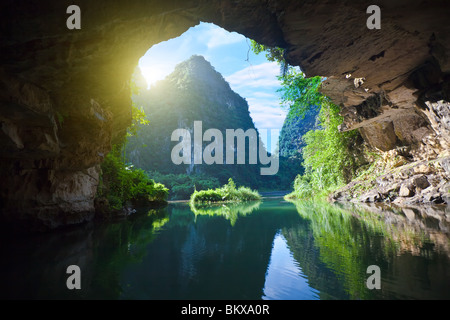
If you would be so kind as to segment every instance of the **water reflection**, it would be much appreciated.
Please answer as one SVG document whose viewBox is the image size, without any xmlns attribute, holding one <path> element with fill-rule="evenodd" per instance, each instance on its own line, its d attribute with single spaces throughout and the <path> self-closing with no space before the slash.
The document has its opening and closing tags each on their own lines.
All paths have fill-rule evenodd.
<svg viewBox="0 0 450 320">
<path fill-rule="evenodd" d="M 90 224 L 56 233 L 31 237 L 2 237 L 0 249 L 0 286 L 1 298 L 80 299 L 406 299 L 416 298 L 435 299 L 450 299 L 450 282 L 449 215 L 448 208 L 403 208 L 345 204 L 332 205 L 328 203 L 308 202 L 287 203 L 279 199 L 246 204 L 194 207 L 184 204 L 172 204 L 165 208 L 141 212 L 130 219 L 102 225 Z M 66 267 L 72 264 L 79 265 L 82 271 L 82 291 L 69 291 L 66 287 Z M 381 290 L 370 290 L 366 287 L 367 267 L 375 264 L 381 268 Z"/>
<path fill-rule="evenodd" d="M 233 227 L 239 217 L 243 217 L 250 214 L 259 208 L 261 201 L 250 201 L 252 202 L 237 203 L 233 203 L 210 205 L 199 205 L 190 203 L 190 207 L 192 211 L 196 216 L 200 215 L 215 216 L 219 216 L 224 217 L 227 221 L 228 219 Z"/>
<path fill-rule="evenodd" d="M 447 226 L 449 221 L 446 207 L 427 208 L 440 217 L 440 223 L 432 223 L 427 226 L 423 222 L 435 219 L 422 208 L 420 219 L 412 219 L 402 214 L 406 208 L 387 207 L 350 204 L 331 205 L 327 203 L 307 202 L 295 202 L 296 207 L 301 217 L 310 221 L 315 245 L 320 251 L 320 259 L 329 269 L 333 270 L 351 299 L 402 299 L 406 298 L 425 299 L 441 299 L 450 297 L 450 269 L 448 244 L 450 240 Z M 369 265 L 378 265 L 382 271 L 382 290 L 368 290 L 365 283 L 368 276 L 366 272 Z M 317 289 L 323 292 L 329 291 L 321 286 Z M 298 240 L 287 237 L 288 243 Z"/>
<path fill-rule="evenodd" d="M 271 256 L 265 280 L 263 299 L 270 300 L 315 300 L 319 298 L 318 291 L 310 287 L 307 278 L 303 273 L 298 263 L 295 259 L 288 245 L 286 240 L 282 234 L 278 233 L 275 237 Z"/>
<path fill-rule="evenodd" d="M 393 241 L 397 243 L 399 252 L 409 252 L 414 255 L 418 256 L 423 255 L 428 256 L 430 246 L 433 247 L 431 251 L 447 255 L 450 259 L 450 243 L 449 239 L 450 229 L 450 206 L 443 205 L 425 206 L 427 205 L 401 207 L 393 205 L 389 206 L 382 204 L 358 204 L 343 203 L 339 204 L 342 209 L 364 213 L 369 211 L 372 215 L 384 223 L 386 230 L 385 234 L 389 234 Z"/>
<path fill-rule="evenodd" d="M 19 236 L 3 235 L 0 244 L 0 298 L 5 299 L 117 299 L 123 290 L 120 280 L 120 273 L 132 263 L 140 263 L 146 252 L 146 246 L 153 241 L 157 232 L 168 219 L 168 209 L 148 210 L 130 219 L 118 221 L 104 225 L 87 224 L 80 227 L 63 230 L 54 233 L 30 236 Z M 82 290 L 68 290 L 66 286 L 67 275 L 66 270 L 69 265 L 78 265 L 81 270 L 81 284 Z"/>
</svg>

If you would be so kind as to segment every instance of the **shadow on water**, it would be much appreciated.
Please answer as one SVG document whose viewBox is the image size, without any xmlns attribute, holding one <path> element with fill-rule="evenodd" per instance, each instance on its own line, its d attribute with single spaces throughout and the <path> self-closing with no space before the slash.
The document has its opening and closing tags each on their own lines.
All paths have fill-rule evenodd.
<svg viewBox="0 0 450 320">
<path fill-rule="evenodd" d="M 286 202 L 279 199 L 265 199 L 264 201 L 241 204 L 191 207 L 186 203 L 175 203 L 160 209 L 144 210 L 126 220 L 102 224 L 91 223 L 65 231 L 28 237 L 4 237 L 0 244 L 0 277 L 1 299 L 237 299 L 450 299 L 450 228 L 448 208 L 402 208 L 309 202 Z M 81 268 L 81 290 L 68 290 L 66 268 L 74 264 Z M 378 265 L 381 271 L 381 289 L 368 290 L 365 282 L 370 275 L 366 273 L 368 265 Z"/>
<path fill-rule="evenodd" d="M 0 297 L 4 299 L 83 299 L 88 298 L 115 299 L 119 297 L 122 290 L 120 286 L 120 274 L 125 267 L 132 263 L 139 263 L 144 255 L 146 246 L 153 241 L 158 231 L 168 220 L 168 213 L 166 209 L 152 209 L 126 220 L 121 220 L 100 225 L 94 222 L 80 226 L 45 234 L 25 236 L 10 236 L 1 240 L 0 253 L 0 286 L 1 290 Z M 82 290 L 67 290 L 66 281 L 69 276 L 66 272 L 69 265 L 78 265 L 81 270 L 81 284 Z"/>
</svg>

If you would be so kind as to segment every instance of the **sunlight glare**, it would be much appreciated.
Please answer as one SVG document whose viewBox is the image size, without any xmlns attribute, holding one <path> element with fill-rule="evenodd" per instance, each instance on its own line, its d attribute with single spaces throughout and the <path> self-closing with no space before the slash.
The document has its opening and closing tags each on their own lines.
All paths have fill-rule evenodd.
<svg viewBox="0 0 450 320">
<path fill-rule="evenodd" d="M 147 83 L 149 88 L 154 85 L 158 81 L 162 80 L 171 73 L 173 72 L 174 68 L 174 67 L 168 64 L 164 64 L 160 63 L 162 64 L 153 64 L 150 66 L 144 66 L 140 65 L 141 72 Z"/>
</svg>

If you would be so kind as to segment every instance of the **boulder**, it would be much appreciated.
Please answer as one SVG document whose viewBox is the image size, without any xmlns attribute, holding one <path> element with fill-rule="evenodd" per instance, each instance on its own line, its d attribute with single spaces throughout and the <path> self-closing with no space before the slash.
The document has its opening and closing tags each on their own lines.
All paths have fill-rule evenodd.
<svg viewBox="0 0 450 320">
<path fill-rule="evenodd" d="M 446 157 L 442 159 L 440 159 L 439 163 L 442 168 L 443 168 L 446 173 L 446 174 L 450 176 L 450 157 Z"/>
<path fill-rule="evenodd" d="M 421 164 L 419 165 L 418 165 L 413 168 L 414 172 L 414 173 L 419 174 L 429 174 L 433 172 L 433 169 L 429 166 L 425 164 Z"/>
<path fill-rule="evenodd" d="M 360 198 L 362 201 L 363 202 L 370 203 L 379 202 L 383 200 L 383 199 L 382 195 L 378 192 L 376 191 L 372 191 L 360 197 Z"/>
<path fill-rule="evenodd" d="M 412 178 L 414 186 L 416 186 L 416 188 L 425 189 L 430 185 L 429 181 L 428 181 L 426 176 L 422 175 L 418 175 L 420 176 L 415 176 Z"/>
<path fill-rule="evenodd" d="M 409 183 L 405 183 L 401 185 L 399 192 L 399 196 L 402 197 L 410 197 L 414 195 L 414 187 Z"/>
<path fill-rule="evenodd" d="M 426 203 L 434 203 L 438 204 L 443 202 L 442 195 L 437 188 L 433 187 L 429 188 L 426 192 L 424 192 L 422 196 L 423 198 L 423 202 Z"/>
</svg>

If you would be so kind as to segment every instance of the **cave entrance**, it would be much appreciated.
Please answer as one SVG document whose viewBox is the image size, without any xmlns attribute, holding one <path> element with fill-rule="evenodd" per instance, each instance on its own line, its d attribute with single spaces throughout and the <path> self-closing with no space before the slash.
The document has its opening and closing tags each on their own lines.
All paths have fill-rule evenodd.
<svg viewBox="0 0 450 320">
<path fill-rule="evenodd" d="M 237 179 L 240 184 L 246 183 L 249 175 L 274 175 L 278 173 L 278 145 L 279 135 L 287 113 L 279 104 L 281 83 L 279 79 L 280 67 L 277 62 L 269 61 L 265 54 L 255 54 L 251 48 L 251 40 L 240 34 L 228 31 L 212 23 L 201 23 L 179 36 L 152 46 L 140 60 L 132 78 L 132 94 L 133 106 L 144 112 L 151 125 L 142 126 L 136 135 L 127 139 L 125 154 L 127 162 L 146 171 L 155 171 L 155 181 L 159 177 L 158 173 L 171 174 L 204 174 L 218 177 L 221 184 L 226 183 L 230 177 Z M 205 132 L 217 132 L 211 138 L 200 137 L 202 148 L 197 148 L 198 142 L 196 138 L 200 131 L 194 129 L 200 124 Z M 178 143 L 174 141 L 173 134 L 181 130 L 187 136 Z M 172 154 L 177 146 L 183 145 L 185 140 L 190 140 L 186 147 L 180 148 L 181 156 Z M 251 186 L 256 187 L 258 179 L 252 178 Z M 228 138 L 231 130 L 235 136 L 236 140 Z M 255 171 L 255 163 L 261 167 Z M 173 157 L 184 159 L 178 162 Z M 258 142 L 257 136 L 261 138 L 262 144 Z M 235 158 L 228 156 L 237 153 Z M 253 165 L 250 169 L 246 165 Z M 270 152 L 267 157 L 266 150 Z"/>
<path fill-rule="evenodd" d="M 181 35 L 154 45 L 140 58 L 137 72 L 140 72 L 146 83 L 141 83 L 142 87 L 150 89 L 174 71 L 176 66 L 195 55 L 202 56 L 229 84 L 232 90 L 248 101 L 250 115 L 254 122 L 255 126 L 258 130 L 281 130 L 286 116 L 286 110 L 280 108 L 278 90 L 281 86 L 278 76 L 280 75 L 280 66 L 275 62 L 268 60 L 263 53 L 257 55 L 251 50 L 250 39 L 236 32 L 230 32 L 212 23 L 201 22 L 198 26 L 192 27 Z M 270 150 L 275 151 L 276 143 Z"/>
</svg>

